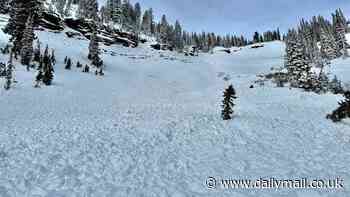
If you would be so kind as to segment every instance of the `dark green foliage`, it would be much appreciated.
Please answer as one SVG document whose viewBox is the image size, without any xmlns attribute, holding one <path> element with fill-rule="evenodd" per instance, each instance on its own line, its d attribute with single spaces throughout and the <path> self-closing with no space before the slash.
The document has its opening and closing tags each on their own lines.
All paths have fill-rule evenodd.
<svg viewBox="0 0 350 197">
<path fill-rule="evenodd" d="M 44 84 L 48 86 L 52 84 L 52 82 L 54 75 L 53 76 L 54 71 L 53 66 L 51 60 L 51 58 L 48 52 L 48 45 L 45 50 L 44 55 L 42 59 L 43 63 L 42 62 L 43 66 L 43 76 L 42 80 Z"/>
<path fill-rule="evenodd" d="M 224 97 L 222 107 L 223 108 L 222 111 L 221 115 L 223 119 L 224 120 L 228 120 L 232 119 L 233 112 L 234 114 L 233 107 L 236 105 L 233 102 L 234 99 L 237 99 L 235 90 L 231 84 L 224 92 Z"/>
<path fill-rule="evenodd" d="M 26 23 L 29 18 L 29 16 L 31 13 L 34 21 L 41 14 L 42 2 L 39 0 L 13 0 L 11 1 L 10 2 L 10 19 L 7 25 L 4 30 L 4 32 L 10 34 L 11 36 L 11 41 L 13 41 L 14 46 L 13 46 L 15 53 L 15 57 L 20 51 L 22 47 L 22 39 L 24 35 L 24 31 L 26 27 Z"/>
<path fill-rule="evenodd" d="M 334 122 L 339 122 L 346 118 L 350 118 L 350 91 L 348 91 L 344 93 L 345 99 L 344 101 L 339 102 L 339 107 L 334 111 L 331 114 L 327 115 L 327 119 L 331 119 Z"/>
<path fill-rule="evenodd" d="M 84 70 L 83 68 L 83 72 L 88 73 L 90 72 L 90 69 L 88 65 L 85 65 Z"/>
<path fill-rule="evenodd" d="M 51 56 L 51 61 L 54 66 L 56 63 L 55 51 L 53 50 L 52 49 Z"/>
<path fill-rule="evenodd" d="M 70 58 L 68 58 L 65 68 L 65 69 L 70 70 L 72 66 L 72 62 Z"/>
<path fill-rule="evenodd" d="M 5 47 L 0 49 L 1 53 L 4 54 L 9 54 L 10 52 L 10 45 L 8 44 L 6 45 L 5 46 Z"/>
<path fill-rule="evenodd" d="M 28 68 L 32 60 L 33 54 L 33 49 L 34 31 L 33 29 L 34 19 L 32 15 L 30 15 L 26 23 L 26 27 L 23 33 L 23 36 L 21 42 L 21 47 L 22 45 L 21 52 L 21 62 L 22 64 L 27 66 L 27 68 Z"/>
<path fill-rule="evenodd" d="M 77 68 L 81 68 L 83 65 L 78 61 L 76 65 Z"/>
</svg>

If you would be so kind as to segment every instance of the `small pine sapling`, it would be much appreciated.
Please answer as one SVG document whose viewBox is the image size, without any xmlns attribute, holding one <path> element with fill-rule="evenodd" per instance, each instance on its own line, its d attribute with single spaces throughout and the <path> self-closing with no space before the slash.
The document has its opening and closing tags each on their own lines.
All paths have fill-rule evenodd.
<svg viewBox="0 0 350 197">
<path fill-rule="evenodd" d="M 222 110 L 221 117 L 222 115 L 223 120 L 228 120 L 232 119 L 233 112 L 234 114 L 233 108 L 235 105 L 233 102 L 234 99 L 237 99 L 236 94 L 236 92 L 232 85 L 230 85 L 224 92 L 223 98 L 224 96 L 224 98 L 222 102 L 223 103 L 222 106 L 223 109 Z"/>
<path fill-rule="evenodd" d="M 72 65 L 72 62 L 70 58 L 69 57 L 66 63 L 65 69 L 70 70 Z"/>
</svg>

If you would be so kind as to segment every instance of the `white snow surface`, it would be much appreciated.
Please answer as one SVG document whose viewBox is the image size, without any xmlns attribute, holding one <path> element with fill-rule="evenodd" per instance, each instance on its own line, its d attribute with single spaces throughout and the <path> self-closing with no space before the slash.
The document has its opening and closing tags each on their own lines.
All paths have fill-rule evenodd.
<svg viewBox="0 0 350 197">
<path fill-rule="evenodd" d="M 283 66 L 284 46 L 282 42 L 265 43 L 265 47 L 257 49 L 244 48 L 234 54 L 202 54 L 198 57 L 189 57 L 171 52 L 158 52 L 143 46 L 135 49 L 116 46 L 101 46 L 104 50 L 102 57 L 106 66 L 105 77 L 83 73 L 74 66 L 71 71 L 64 70 L 63 60 L 65 56 L 71 57 L 74 62 L 88 63 L 87 56 L 88 41 L 67 38 L 64 33 L 36 32 L 43 44 L 55 49 L 57 61 L 53 86 L 33 89 L 35 71 L 26 72 L 23 66 L 16 64 L 16 83 L 10 91 L 0 89 L 0 197 L 122 197 L 126 196 L 145 197 L 314 197 L 350 197 L 350 121 L 335 124 L 325 118 L 327 114 L 337 107 L 337 101 L 343 98 L 331 94 L 321 95 L 304 92 L 298 89 L 278 88 L 269 83 L 262 87 L 248 88 L 257 78 L 257 74 L 268 73 L 271 67 Z M 341 190 L 208 190 L 204 182 L 209 177 L 257 179 L 261 177 L 287 179 L 308 177 L 325 179 L 340 177 L 344 179 L 346 188 Z M 223 90 L 232 82 L 238 93 L 235 109 L 235 118 L 231 121 L 221 121 L 220 110 Z M 8 37 L 0 33 L 0 48 L 6 43 Z M 8 57 L 0 55 L 0 61 L 7 61 Z M 343 69 L 349 72 L 350 68 L 344 65 Z M 1 88 L 5 82 L 1 79 Z"/>
</svg>

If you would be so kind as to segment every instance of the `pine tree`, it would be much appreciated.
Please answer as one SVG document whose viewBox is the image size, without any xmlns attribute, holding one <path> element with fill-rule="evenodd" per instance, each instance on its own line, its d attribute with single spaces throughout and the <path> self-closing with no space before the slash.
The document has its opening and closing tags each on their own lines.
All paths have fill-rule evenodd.
<svg viewBox="0 0 350 197">
<path fill-rule="evenodd" d="M 55 51 L 53 49 L 51 52 L 51 56 L 50 56 L 52 64 L 55 65 L 56 63 Z"/>
<path fill-rule="evenodd" d="M 346 26 L 344 26 L 342 19 L 341 19 L 338 17 L 336 17 L 335 31 L 335 35 L 337 46 L 337 51 L 338 57 L 342 57 L 345 58 L 349 57 L 348 50 L 347 52 L 346 36 L 345 38 L 346 30 Z"/>
<path fill-rule="evenodd" d="M 79 0 L 78 7 L 78 17 L 81 18 L 85 18 L 87 10 L 87 0 Z"/>
<path fill-rule="evenodd" d="M 46 46 L 46 47 L 43 58 L 42 57 L 43 65 L 43 76 L 42 80 L 44 84 L 48 86 L 52 84 L 52 82 L 54 75 L 53 76 L 54 71 L 50 56 L 49 57 L 49 53 L 48 46 Z"/>
<path fill-rule="evenodd" d="M 322 27 L 321 32 L 321 36 L 320 34 L 321 40 L 321 53 L 323 57 L 329 59 L 327 60 L 332 60 L 336 58 L 337 57 L 335 40 L 332 33 L 328 32 L 330 31 Z"/>
<path fill-rule="evenodd" d="M 76 65 L 77 68 L 81 68 L 82 66 L 82 64 L 78 61 Z"/>
<path fill-rule="evenodd" d="M 151 14 L 150 10 L 146 10 L 143 15 L 141 25 L 141 31 L 147 34 L 148 35 L 152 34 L 151 33 L 151 27 L 153 22 L 152 19 L 153 21 L 153 16 L 151 16 Z"/>
<path fill-rule="evenodd" d="M 1 4 L 0 10 L 0 14 L 6 14 L 9 10 L 9 0 L 0 0 L 0 6 Z"/>
<path fill-rule="evenodd" d="M 224 120 L 228 120 L 232 119 L 233 112 L 234 114 L 233 107 L 236 105 L 233 102 L 234 99 L 237 99 L 235 90 L 231 84 L 224 92 L 224 96 L 222 108 L 223 108 L 222 111 L 221 115 L 223 119 Z"/>
<path fill-rule="evenodd" d="M 43 77 L 43 73 L 42 70 L 39 70 L 35 80 L 35 86 L 33 87 L 38 88 L 41 86 L 41 82 L 42 82 L 44 75 Z"/>
<path fill-rule="evenodd" d="M 329 84 L 329 89 L 335 94 L 337 94 L 344 93 L 344 92 L 341 81 L 339 80 L 338 79 L 335 75 L 334 78 L 332 80 Z"/>
<path fill-rule="evenodd" d="M 183 43 L 182 32 L 182 28 L 179 21 L 176 20 L 175 24 L 174 35 L 175 45 L 178 50 L 182 50 L 183 48 Z"/>
<path fill-rule="evenodd" d="M 85 5 L 85 9 L 86 9 L 84 18 L 93 19 L 93 20 L 97 20 L 98 16 L 97 17 L 98 9 L 98 5 L 97 0 L 85 0 L 86 4 Z"/>
<path fill-rule="evenodd" d="M 92 65 L 96 66 L 98 68 L 102 69 L 103 63 L 99 56 L 99 46 L 97 34 L 97 30 L 95 28 L 91 36 L 89 48 L 89 53 L 88 58 L 92 61 Z"/>
<path fill-rule="evenodd" d="M 163 15 L 161 19 L 160 27 L 159 31 L 160 35 L 160 39 L 159 37 L 161 43 L 167 44 L 168 42 L 168 31 L 169 25 L 168 23 L 165 15 Z"/>
<path fill-rule="evenodd" d="M 137 2 L 134 7 L 135 21 L 135 29 L 137 34 L 138 34 L 140 30 L 141 20 L 141 15 L 142 13 L 140 4 Z"/>
<path fill-rule="evenodd" d="M 33 61 L 38 62 L 40 62 L 41 56 L 41 45 L 39 40 L 38 38 L 36 48 L 34 50 L 34 57 Z"/>
<path fill-rule="evenodd" d="M 90 69 L 88 65 L 86 64 L 83 70 L 84 73 L 89 73 Z"/>
<path fill-rule="evenodd" d="M 26 26 L 22 40 L 21 45 L 22 45 L 21 52 L 21 63 L 27 66 L 28 68 L 32 60 L 33 54 L 33 43 L 34 37 L 33 22 L 33 18 L 34 17 L 30 16 L 27 21 Z"/>
<path fill-rule="evenodd" d="M 24 34 L 24 30 L 26 29 L 26 24 L 30 15 L 32 15 L 34 21 L 41 13 L 42 8 L 42 4 L 41 0 L 13 0 L 11 1 L 10 2 L 10 18 L 4 30 L 4 32 L 9 34 L 11 35 L 11 39 L 9 40 L 13 41 L 13 46 L 15 53 L 15 58 L 18 52 L 19 53 L 22 47 L 22 38 Z"/>
<path fill-rule="evenodd" d="M 70 58 L 68 58 L 65 68 L 67 70 L 71 70 L 72 62 Z"/>
<path fill-rule="evenodd" d="M 6 79 L 4 87 L 5 90 L 9 90 L 11 87 L 12 82 L 13 78 L 13 63 L 12 56 L 13 58 L 13 54 L 11 51 L 10 58 L 6 67 L 6 74 L 5 79 Z"/>
<path fill-rule="evenodd" d="M 114 22 L 120 24 L 122 24 L 122 10 L 121 6 L 122 6 L 121 0 L 108 0 L 106 6 L 107 17 L 109 21 Z"/>
<path fill-rule="evenodd" d="M 327 115 L 327 119 L 331 119 L 334 122 L 339 122 L 344 119 L 346 118 L 350 118 L 350 92 L 348 91 L 344 93 L 345 99 L 344 101 L 339 102 L 339 107 L 334 111 L 330 114 Z"/>
<path fill-rule="evenodd" d="M 305 88 L 307 89 L 311 88 L 310 86 L 311 68 L 310 63 L 305 52 L 305 46 L 302 41 L 301 35 L 297 34 L 295 30 L 292 30 L 288 32 L 286 44 L 287 42 L 286 52 L 287 56 L 286 67 L 287 67 L 290 80 L 292 86 L 295 87 Z"/>
</svg>

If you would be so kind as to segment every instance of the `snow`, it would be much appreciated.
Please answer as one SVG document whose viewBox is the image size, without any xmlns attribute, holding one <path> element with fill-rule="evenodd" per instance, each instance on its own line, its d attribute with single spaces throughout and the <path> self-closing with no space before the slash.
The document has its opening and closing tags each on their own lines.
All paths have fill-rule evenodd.
<svg viewBox="0 0 350 197">
<path fill-rule="evenodd" d="M 341 97 L 329 94 L 321 95 L 304 92 L 298 89 L 278 88 L 269 83 L 262 87 L 249 88 L 260 74 L 269 72 L 271 67 L 278 67 L 283 64 L 284 46 L 282 42 L 264 43 L 264 48 L 254 49 L 247 47 L 235 54 L 202 54 L 198 57 L 188 57 L 173 52 L 151 50 L 146 44 L 134 49 L 118 46 L 101 46 L 104 50 L 102 57 L 106 66 L 106 76 L 97 77 L 91 73 L 83 73 L 75 67 L 70 71 L 65 70 L 63 62 L 65 56 L 71 57 L 75 65 L 77 60 L 84 64 L 88 63 L 87 56 L 88 41 L 68 38 L 64 33 L 37 32 L 40 41 L 55 49 L 57 61 L 53 86 L 34 89 L 33 84 L 36 73 L 16 64 L 16 78 L 18 82 L 10 91 L 0 90 L 0 196 L 70 197 L 87 196 L 109 197 L 116 196 L 172 196 L 177 197 L 200 196 L 279 197 L 283 196 L 304 197 L 346 197 L 350 194 L 348 189 L 334 191 L 320 190 L 207 190 L 205 180 L 209 177 L 247 178 L 258 179 L 262 177 L 289 178 L 344 178 L 347 189 L 350 185 L 350 121 L 335 124 L 325 119 L 326 114 L 334 110 Z M 235 119 L 231 121 L 221 121 L 220 108 L 223 90 L 232 82 L 238 93 Z M 0 48 L 6 43 L 7 37 L 0 33 Z M 7 61 L 7 56 L 0 55 L 0 61 Z M 349 72 L 344 63 L 343 70 Z"/>
</svg>

